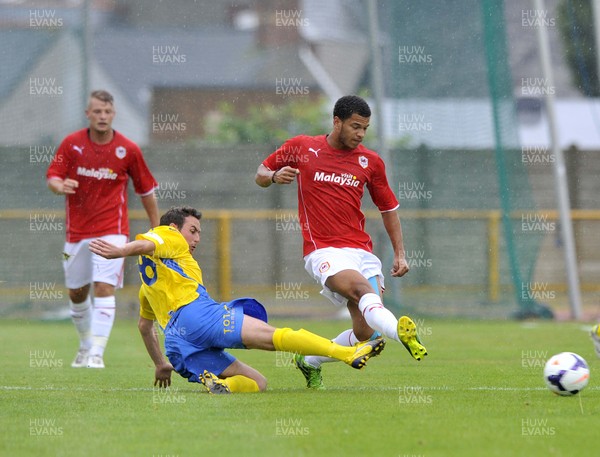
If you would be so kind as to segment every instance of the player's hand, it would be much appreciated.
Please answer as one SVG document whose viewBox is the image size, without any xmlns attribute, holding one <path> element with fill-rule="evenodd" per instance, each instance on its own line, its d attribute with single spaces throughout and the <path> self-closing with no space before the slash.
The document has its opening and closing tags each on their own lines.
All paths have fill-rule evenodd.
<svg viewBox="0 0 600 457">
<path fill-rule="evenodd" d="M 395 257 L 393 266 L 391 270 L 391 276 L 394 277 L 401 277 L 405 275 L 410 269 L 404 257 Z"/>
<path fill-rule="evenodd" d="M 293 182 L 296 177 L 300 172 L 298 169 L 289 166 L 285 166 L 275 172 L 275 174 L 272 179 L 274 183 L 281 184 L 289 184 Z"/>
<path fill-rule="evenodd" d="M 65 194 L 75 194 L 75 190 L 79 185 L 78 181 L 73 179 L 67 178 L 62 183 L 62 193 Z"/>
<path fill-rule="evenodd" d="M 154 386 L 159 386 L 160 388 L 164 387 L 165 388 L 171 386 L 171 372 L 174 371 L 174 367 L 169 363 L 164 363 L 164 364 L 156 366 L 155 373 L 155 379 Z"/>
<path fill-rule="evenodd" d="M 101 239 L 97 239 L 90 242 L 89 247 L 90 251 L 107 259 L 113 259 L 123 257 L 122 248 L 110 243 L 105 240 Z"/>
</svg>

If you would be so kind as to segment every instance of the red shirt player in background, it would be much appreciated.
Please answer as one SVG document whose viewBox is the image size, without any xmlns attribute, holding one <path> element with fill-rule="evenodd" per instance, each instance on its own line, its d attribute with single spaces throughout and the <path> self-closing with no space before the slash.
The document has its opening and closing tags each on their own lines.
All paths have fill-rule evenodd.
<svg viewBox="0 0 600 457">
<path fill-rule="evenodd" d="M 398 319 L 382 304 L 383 278 L 380 261 L 372 252 L 372 240 L 364 230 L 365 218 L 360 208 L 365 185 L 380 212 L 394 251 L 394 262 L 390 274 L 395 277 L 403 276 L 409 270 L 405 257 L 400 220 L 396 211 L 398 202 L 388 183 L 382 159 L 374 152 L 360 145 L 369 125 L 371 111 L 366 101 L 357 96 L 344 96 L 336 102 L 333 113 L 333 129 L 329 135 L 295 137 L 288 140 L 259 165 L 255 179 L 259 186 L 268 187 L 272 184 L 289 184 L 297 179 L 299 218 L 302 230 L 305 267 L 309 274 L 322 284 L 324 295 L 337 305 L 348 305 L 353 327 L 332 340 L 341 345 L 353 345 L 358 342 L 383 336 L 402 342 L 412 356 L 419 360 L 428 353 L 420 343 L 414 322 L 406 315 Z M 296 355 L 294 361 L 305 377 L 309 388 L 322 388 L 321 363 L 332 360 L 321 357 Z"/>
<path fill-rule="evenodd" d="M 129 229 L 127 201 L 127 184 L 131 176 L 135 191 L 140 197 L 152 228 L 159 224 L 158 207 L 154 193 L 157 183 L 146 165 L 140 149 L 136 144 L 111 128 L 115 113 L 112 95 L 105 91 L 93 91 L 90 96 L 86 112 L 90 127 L 71 133 L 61 143 L 47 171 L 47 181 L 49 189 L 56 194 L 66 196 L 66 239 L 63 262 L 66 286 L 69 290 L 71 316 L 80 338 L 80 346 L 71 367 L 104 368 L 103 356 L 115 317 L 115 289 L 123 286 L 123 259 L 108 260 L 90 252 L 88 245 L 92 239 L 103 238 L 116 245 L 123 245 L 128 241 Z M 93 305 L 89 294 L 92 281 L 94 285 L 94 296 Z"/>
</svg>

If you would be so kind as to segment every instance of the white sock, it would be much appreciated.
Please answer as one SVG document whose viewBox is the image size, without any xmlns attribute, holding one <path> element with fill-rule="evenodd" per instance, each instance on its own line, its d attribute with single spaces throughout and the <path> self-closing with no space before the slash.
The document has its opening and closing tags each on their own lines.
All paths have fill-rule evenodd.
<svg viewBox="0 0 600 457">
<path fill-rule="evenodd" d="M 359 340 L 356 338 L 352 329 L 347 329 L 340 334 L 335 338 L 332 341 L 343 346 L 352 346 L 358 342 Z M 322 363 L 336 362 L 340 360 L 337 359 L 323 356 L 305 356 L 305 360 L 307 363 L 315 368 L 319 368 Z"/>
<path fill-rule="evenodd" d="M 383 306 L 381 298 L 376 293 L 368 293 L 362 296 L 358 304 L 359 309 L 362 313 L 368 325 L 372 328 L 382 333 L 386 337 L 400 342 L 397 330 L 398 319 L 387 309 Z"/>
<path fill-rule="evenodd" d="M 91 345 L 91 329 L 92 307 L 90 296 L 88 295 L 84 301 L 76 304 L 71 301 L 69 301 L 71 319 L 79 335 L 80 343 L 80 349 L 90 350 Z"/>
<path fill-rule="evenodd" d="M 92 335 L 92 346 L 90 350 L 90 355 L 96 355 L 103 356 L 114 321 L 115 317 L 115 305 L 116 303 L 115 296 L 110 296 L 108 297 L 95 297 L 94 302 L 94 309 L 92 315 L 91 333 Z"/>
</svg>

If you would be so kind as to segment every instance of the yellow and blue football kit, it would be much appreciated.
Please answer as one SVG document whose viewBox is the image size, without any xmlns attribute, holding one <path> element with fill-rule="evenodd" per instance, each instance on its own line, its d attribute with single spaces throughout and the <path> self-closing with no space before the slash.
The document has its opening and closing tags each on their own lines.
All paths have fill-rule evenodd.
<svg viewBox="0 0 600 457">
<path fill-rule="evenodd" d="M 241 331 L 244 313 L 267 322 L 266 311 L 260 303 L 251 298 L 242 298 L 226 303 L 218 303 L 209 296 L 202 283 L 202 273 L 198 264 L 189 251 L 189 246 L 182 234 L 172 226 L 159 226 L 146 233 L 135 236 L 137 240 L 143 239 L 154 243 L 155 251 L 151 256 L 145 255 L 139 256 L 138 265 L 142 284 L 139 291 L 141 317 L 157 321 L 165 333 L 165 348 L 167 357 L 178 373 L 192 382 L 200 382 L 199 376 L 206 370 L 217 375 L 221 374 L 236 358 L 224 351 L 225 348 L 244 348 L 241 339 Z"/>
</svg>

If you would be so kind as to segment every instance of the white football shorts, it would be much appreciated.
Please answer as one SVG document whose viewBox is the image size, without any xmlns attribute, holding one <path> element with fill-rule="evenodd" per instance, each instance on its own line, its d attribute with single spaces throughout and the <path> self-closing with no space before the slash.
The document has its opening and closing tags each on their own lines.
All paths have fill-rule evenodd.
<svg viewBox="0 0 600 457">
<path fill-rule="evenodd" d="M 89 251 L 89 245 L 90 241 L 100 238 L 118 246 L 126 244 L 128 240 L 126 235 L 105 235 L 103 236 L 85 239 L 75 243 L 66 242 L 64 247 L 63 258 L 63 267 L 65 275 L 65 284 L 68 289 L 77 289 L 93 282 L 101 282 L 109 284 L 119 288 L 123 287 L 123 280 L 124 258 L 112 259 L 106 259 Z"/>
<path fill-rule="evenodd" d="M 346 305 L 348 300 L 339 294 L 332 291 L 325 284 L 326 280 L 337 273 L 344 270 L 356 270 L 368 280 L 375 277 L 378 277 L 382 290 L 384 287 L 384 277 L 382 273 L 382 265 L 380 260 L 373 254 L 364 250 L 356 248 L 337 248 L 329 247 L 316 250 L 304 257 L 305 263 L 305 268 L 309 275 L 319 282 L 323 288 L 320 293 L 338 306 Z"/>
</svg>

